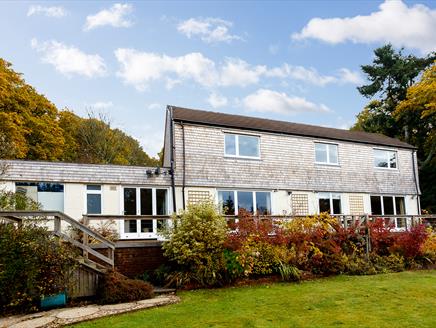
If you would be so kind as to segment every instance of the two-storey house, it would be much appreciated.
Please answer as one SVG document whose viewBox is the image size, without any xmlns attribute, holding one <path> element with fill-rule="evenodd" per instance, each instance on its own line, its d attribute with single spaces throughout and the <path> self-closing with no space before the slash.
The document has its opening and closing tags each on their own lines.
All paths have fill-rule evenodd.
<svg viewBox="0 0 436 328">
<path fill-rule="evenodd" d="M 242 208 L 255 214 L 290 215 L 302 215 L 315 214 L 326 211 L 333 214 L 365 214 L 388 215 L 419 214 L 419 187 L 417 169 L 416 149 L 411 145 L 383 135 L 344 130 L 168 106 L 166 113 L 164 140 L 164 166 L 160 168 L 30 161 L 0 161 L 0 165 L 6 166 L 6 173 L 0 177 L 0 188 L 24 193 L 41 204 L 45 210 L 59 210 L 78 220 L 84 215 L 109 215 L 122 217 L 115 223 L 121 239 L 156 239 L 160 217 L 182 210 L 188 204 L 210 199 L 219 204 L 225 214 L 236 215 Z M 396 224 L 399 229 L 405 224 L 404 219 L 397 219 Z M 156 219 L 143 219 L 149 215 Z"/>
</svg>

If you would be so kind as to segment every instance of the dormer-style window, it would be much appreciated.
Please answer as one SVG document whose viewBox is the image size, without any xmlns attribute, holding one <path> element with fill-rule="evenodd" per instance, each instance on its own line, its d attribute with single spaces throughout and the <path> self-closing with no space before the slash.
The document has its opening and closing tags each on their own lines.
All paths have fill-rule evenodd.
<svg viewBox="0 0 436 328">
<path fill-rule="evenodd" d="M 315 143 L 315 161 L 316 163 L 323 164 L 338 165 L 338 145 L 334 144 L 324 143 Z"/>
<path fill-rule="evenodd" d="M 244 135 L 225 133 L 225 156 L 247 158 L 256 158 L 256 159 L 260 158 L 260 139 L 258 136 Z"/>
<path fill-rule="evenodd" d="M 378 149 L 374 149 L 374 167 L 379 168 L 396 169 L 397 167 L 397 152 L 395 151 L 386 150 Z"/>
</svg>

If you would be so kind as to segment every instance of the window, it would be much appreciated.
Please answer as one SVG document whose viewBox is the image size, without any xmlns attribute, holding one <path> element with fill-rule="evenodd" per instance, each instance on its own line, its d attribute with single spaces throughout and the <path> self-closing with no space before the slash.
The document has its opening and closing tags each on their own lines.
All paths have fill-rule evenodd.
<svg viewBox="0 0 436 328">
<path fill-rule="evenodd" d="M 396 196 L 371 196 L 371 215 L 405 215 L 406 213 L 405 205 L 405 201 L 404 197 Z M 396 228 L 404 228 L 406 223 L 404 216 L 403 218 L 395 218 L 395 224 Z"/>
<path fill-rule="evenodd" d="M 257 136 L 241 135 L 233 134 L 229 134 L 225 133 L 225 155 L 228 156 L 248 158 L 260 158 L 260 154 L 259 143 L 260 138 Z"/>
<path fill-rule="evenodd" d="M 260 215 L 266 215 L 271 214 L 271 192 L 251 191 L 228 191 L 224 190 L 222 191 L 218 191 L 218 201 L 222 208 L 223 214 L 228 215 L 238 215 L 239 211 L 243 209 L 248 212 L 252 213 L 256 213 Z"/>
<path fill-rule="evenodd" d="M 168 215 L 168 189 L 148 188 L 143 188 L 125 187 L 123 193 L 124 215 L 140 215 L 145 216 Z M 124 220 L 124 238 L 134 237 L 151 237 L 156 233 L 158 225 L 162 223 L 152 219 L 131 219 L 129 220 Z"/>
<path fill-rule="evenodd" d="M 338 163 L 338 146 L 335 144 L 319 143 L 315 143 L 315 159 L 316 163 L 329 164 L 333 164 L 337 165 Z"/>
<path fill-rule="evenodd" d="M 33 200 L 41 204 L 43 210 L 64 211 L 64 186 L 63 184 L 47 182 L 16 182 L 16 192 L 24 194 Z"/>
<path fill-rule="evenodd" d="M 330 214 L 341 214 L 342 211 L 341 206 L 341 196 L 340 194 L 330 193 L 320 193 L 318 194 L 319 204 L 319 213 L 326 212 Z"/>
<path fill-rule="evenodd" d="M 397 155 L 396 151 L 390 151 L 386 150 L 374 149 L 374 167 L 379 168 L 388 168 L 393 169 L 397 168 Z"/>
<path fill-rule="evenodd" d="M 87 185 L 87 214 L 101 214 L 102 212 L 101 197 L 101 186 L 99 185 Z"/>
</svg>

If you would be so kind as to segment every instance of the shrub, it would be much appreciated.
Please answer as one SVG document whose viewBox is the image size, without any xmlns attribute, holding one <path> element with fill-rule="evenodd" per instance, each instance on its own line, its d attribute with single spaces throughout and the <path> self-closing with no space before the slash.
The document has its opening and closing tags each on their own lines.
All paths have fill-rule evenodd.
<svg viewBox="0 0 436 328">
<path fill-rule="evenodd" d="M 26 312 L 36 310 L 41 296 L 55 294 L 66 290 L 69 286 L 72 273 L 77 264 L 74 250 L 67 244 L 52 235 L 44 228 L 29 224 L 18 227 L 11 224 L 0 224 L 0 312 Z"/>
<path fill-rule="evenodd" d="M 243 267 L 241 265 L 238 260 L 238 255 L 236 252 L 226 249 L 224 251 L 225 269 L 223 279 L 228 283 L 232 282 L 239 278 L 243 275 L 244 271 Z"/>
<path fill-rule="evenodd" d="M 279 262 L 279 266 L 278 269 L 280 274 L 283 281 L 300 281 L 301 277 L 301 271 L 296 267 L 292 265 L 281 262 Z"/>
<path fill-rule="evenodd" d="M 428 237 L 425 241 L 422 247 L 422 251 L 423 257 L 434 264 L 436 263 L 436 232 L 433 232 L 430 227 L 427 231 L 428 231 Z"/>
<path fill-rule="evenodd" d="M 400 272 L 405 270 L 405 263 L 404 258 L 400 255 L 395 254 L 391 254 L 387 256 L 380 256 L 376 254 L 371 254 L 370 258 L 372 262 L 377 273 L 381 273 Z"/>
<path fill-rule="evenodd" d="M 395 241 L 390 250 L 391 253 L 396 253 L 400 254 L 407 259 L 413 259 L 423 255 L 423 246 L 429 236 L 429 232 L 427 231 L 424 225 L 418 225 L 410 228 L 410 231 L 403 232 L 397 233 Z"/>
<path fill-rule="evenodd" d="M 40 210 L 41 208 L 40 204 L 36 202 L 22 193 L 18 193 L 4 191 L 0 191 L 0 210 Z"/>
<path fill-rule="evenodd" d="M 237 252 L 237 259 L 243 269 L 244 274 L 245 276 L 256 275 L 266 275 L 271 274 L 278 263 L 278 259 L 276 256 L 274 248 L 271 244 L 261 241 L 257 241 L 251 237 L 248 237 L 244 244 L 242 246 Z"/>
<path fill-rule="evenodd" d="M 221 274 L 225 269 L 225 265 L 223 251 L 228 228 L 225 220 L 218 212 L 214 204 L 210 202 L 200 204 L 191 205 L 179 216 L 174 216 L 173 226 L 168 228 L 163 233 L 168 239 L 163 243 L 164 255 L 179 265 L 182 271 L 190 272 L 193 280 L 203 286 L 208 286 L 222 283 Z"/>
<path fill-rule="evenodd" d="M 98 302 L 102 304 L 110 304 L 135 301 L 152 298 L 153 296 L 153 287 L 148 283 L 140 280 L 130 279 L 114 271 L 108 271 L 104 276 L 100 284 L 97 292 Z"/>
</svg>

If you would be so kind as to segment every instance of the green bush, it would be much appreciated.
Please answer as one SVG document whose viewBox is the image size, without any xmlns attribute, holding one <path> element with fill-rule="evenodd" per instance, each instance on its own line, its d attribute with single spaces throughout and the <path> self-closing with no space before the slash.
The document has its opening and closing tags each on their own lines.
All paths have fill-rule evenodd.
<svg viewBox="0 0 436 328">
<path fill-rule="evenodd" d="M 280 261 L 278 269 L 280 274 L 283 281 L 300 281 L 301 277 L 301 271 L 296 267 L 292 265 L 281 262 Z"/>
<path fill-rule="evenodd" d="M 63 242 L 49 233 L 45 228 L 27 224 L 20 227 L 10 224 L 0 224 L 0 312 L 26 312 L 36 310 L 41 296 L 55 294 L 66 290 L 69 286 L 71 279 L 71 275 L 76 265 L 75 254 L 70 245 Z"/>
<path fill-rule="evenodd" d="M 140 280 L 130 279 L 114 271 L 109 271 L 104 276 L 100 284 L 97 292 L 98 302 L 101 304 L 111 304 L 135 301 L 152 298 L 153 296 L 153 287 L 148 283 Z"/>
<path fill-rule="evenodd" d="M 224 250 L 225 267 L 225 271 L 224 278 L 227 283 L 230 283 L 243 276 L 244 270 L 238 260 L 238 255 L 237 253 L 227 249 Z"/>
<path fill-rule="evenodd" d="M 217 285 L 222 283 L 222 274 L 225 269 L 225 264 L 223 252 L 225 250 L 223 245 L 227 235 L 228 228 L 225 220 L 219 213 L 214 204 L 210 202 L 200 204 L 191 205 L 179 216 L 174 216 L 173 225 L 162 233 L 168 238 L 163 244 L 164 253 L 166 257 L 175 262 L 179 265 L 181 270 L 190 273 L 190 278 L 203 286 Z"/>
</svg>

